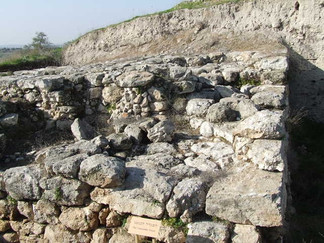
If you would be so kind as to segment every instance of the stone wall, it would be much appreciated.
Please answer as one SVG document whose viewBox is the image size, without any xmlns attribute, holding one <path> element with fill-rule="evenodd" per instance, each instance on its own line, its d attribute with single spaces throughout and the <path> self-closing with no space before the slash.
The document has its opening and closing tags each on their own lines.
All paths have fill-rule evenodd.
<svg viewBox="0 0 324 243">
<path fill-rule="evenodd" d="M 286 87 L 286 78 L 288 67 L 287 53 L 282 49 L 274 53 L 255 51 L 220 53 L 192 56 L 168 56 L 162 55 L 132 60 L 101 63 L 79 67 L 63 67 L 17 72 L 13 76 L 0 78 L 3 107 L 0 122 L 4 135 L 8 131 L 2 123 L 9 117 L 16 117 L 6 126 L 19 127 L 22 108 L 7 112 L 7 106 L 14 103 L 18 108 L 27 103 L 29 108 L 43 115 L 30 120 L 40 124 L 39 130 L 71 129 L 76 141 L 70 141 L 36 151 L 30 164 L 1 171 L 0 182 L 0 231 L 3 238 L 10 242 L 132 242 L 134 238 L 126 232 L 131 215 L 164 220 L 159 239 L 164 242 L 226 242 L 230 239 L 234 242 L 257 242 L 262 238 L 273 237 L 279 241 L 284 224 L 287 199 L 287 177 L 285 120 L 288 107 Z M 112 133 L 104 133 L 95 129 L 88 124 L 104 117 L 109 117 L 107 125 L 114 129 Z M 176 227 L 180 219 L 182 227 Z"/>
</svg>

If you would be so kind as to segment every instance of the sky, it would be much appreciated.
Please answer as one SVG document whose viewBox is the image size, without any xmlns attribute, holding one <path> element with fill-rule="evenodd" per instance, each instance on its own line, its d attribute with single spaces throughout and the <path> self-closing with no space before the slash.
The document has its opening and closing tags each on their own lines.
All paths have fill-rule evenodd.
<svg viewBox="0 0 324 243">
<path fill-rule="evenodd" d="M 50 42 L 54 44 L 63 44 L 76 38 L 89 31 L 123 21 L 139 15 L 147 14 L 171 8 L 183 0 L 85 0 L 0 0 L 0 46 L 13 45 L 23 45 L 31 43 L 32 39 L 36 32 L 44 32 L 48 37 Z"/>
</svg>

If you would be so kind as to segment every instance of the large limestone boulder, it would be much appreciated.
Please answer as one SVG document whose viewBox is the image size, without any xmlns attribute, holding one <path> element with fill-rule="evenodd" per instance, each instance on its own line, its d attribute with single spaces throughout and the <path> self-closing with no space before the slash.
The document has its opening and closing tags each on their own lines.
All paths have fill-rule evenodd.
<svg viewBox="0 0 324 243">
<path fill-rule="evenodd" d="M 90 210 L 86 208 L 75 208 L 71 207 L 63 210 L 59 217 L 60 222 L 66 227 L 72 230 L 77 231 L 89 231 L 95 229 L 98 225 L 98 215 Z"/>
<path fill-rule="evenodd" d="M 216 163 L 222 168 L 223 168 L 230 164 L 234 161 L 234 151 L 231 145 L 228 144 L 220 140 L 216 141 L 218 142 L 200 142 L 195 144 L 191 146 L 191 150 L 197 154 L 200 155 L 204 155 L 208 157 Z"/>
<path fill-rule="evenodd" d="M 253 95 L 251 99 L 256 105 L 266 108 L 273 108 L 280 109 L 284 108 L 287 104 L 288 102 L 287 100 L 285 86 L 264 85 L 250 89 L 250 93 Z"/>
<path fill-rule="evenodd" d="M 78 174 L 81 162 L 87 158 L 89 157 L 85 154 L 78 154 L 65 158 L 61 160 L 57 160 L 56 158 L 47 158 L 45 163 L 45 167 L 49 175 L 60 175 L 66 178 L 73 178 L 77 179 Z"/>
<path fill-rule="evenodd" d="M 173 138 L 173 134 L 175 130 L 174 124 L 170 121 L 168 120 L 164 120 L 166 121 L 161 121 L 148 130 L 148 132 L 147 136 L 150 141 L 155 142 L 168 142 L 172 141 Z"/>
<path fill-rule="evenodd" d="M 81 140 L 66 147 L 66 150 L 69 151 L 74 151 L 74 153 L 78 152 L 79 153 L 84 153 L 90 155 L 98 154 L 101 153 L 107 148 L 108 144 L 108 140 L 103 136 L 98 136 L 90 140 Z"/>
<path fill-rule="evenodd" d="M 43 199 L 48 200 L 55 203 L 59 205 L 70 206 L 74 206 L 83 205 L 85 200 L 89 195 L 91 188 L 89 185 L 78 180 L 72 179 L 67 179 L 59 176 L 48 179 L 45 178 L 41 180 L 40 185 L 43 190 L 44 190 L 43 195 Z"/>
<path fill-rule="evenodd" d="M 89 140 L 93 138 L 94 138 L 95 132 L 93 128 L 85 121 L 78 118 L 76 119 L 75 119 L 71 126 L 71 129 L 72 133 L 77 140 L 83 140 L 81 139 Z"/>
<path fill-rule="evenodd" d="M 110 208 L 120 213 L 129 213 L 140 216 L 147 216 L 153 218 L 162 218 L 164 211 L 166 202 L 169 198 L 173 189 L 175 182 L 172 178 L 156 171 L 148 169 L 147 170 L 131 167 L 127 169 L 127 177 L 123 187 L 114 189 L 107 189 L 95 188 L 91 195 L 91 199 L 97 203 L 109 205 Z"/>
<path fill-rule="evenodd" d="M 251 161 L 255 164 L 261 169 L 272 171 L 283 171 L 285 166 L 286 156 L 286 152 L 285 143 L 281 140 L 269 140 L 259 139 L 261 140 L 256 140 L 250 145 L 250 149 L 247 154 Z"/>
<path fill-rule="evenodd" d="M 27 166 L 17 167 L 9 169 L 4 172 L 4 182 L 6 190 L 13 199 L 20 200 L 36 200 L 41 198 L 42 192 L 39 183 L 42 177 L 45 176 L 45 170 L 41 168 L 41 167 L 37 165 Z"/>
<path fill-rule="evenodd" d="M 132 148 L 133 143 L 131 137 L 126 134 L 122 133 L 116 133 L 109 135 L 107 138 L 109 142 L 110 147 L 116 150 L 127 150 Z"/>
<path fill-rule="evenodd" d="M 236 223 L 243 224 L 250 224 L 263 227 L 272 227 L 281 226 L 283 222 L 283 212 L 285 212 L 286 197 L 285 186 L 282 181 L 282 173 L 273 173 L 260 170 L 253 167 L 247 167 L 242 169 L 237 169 L 233 171 L 229 171 L 227 177 L 219 181 L 215 182 L 209 191 L 206 200 L 206 213 L 213 216 Z"/>
<path fill-rule="evenodd" d="M 227 224 L 209 221 L 202 221 L 198 222 L 190 223 L 188 226 L 189 229 L 186 241 L 186 243 L 204 243 L 208 242 L 223 243 L 228 242 L 229 236 L 230 236 L 229 227 Z"/>
<path fill-rule="evenodd" d="M 190 218 L 199 212 L 204 210 L 207 190 L 206 184 L 198 179 L 192 179 L 188 178 L 183 180 L 176 185 L 173 191 L 173 193 L 169 201 L 166 206 L 166 208 L 170 217 L 177 217 L 184 214 L 184 213 L 188 214 L 183 216 L 189 216 Z"/>
<path fill-rule="evenodd" d="M 46 226 L 44 234 L 44 241 L 47 242 L 51 243 L 58 242 L 79 242 L 90 243 L 91 239 L 91 235 L 87 232 L 73 232 L 68 230 L 65 226 L 61 224 L 53 225 L 50 224 Z"/>
<path fill-rule="evenodd" d="M 236 121 L 240 119 L 240 115 L 238 111 L 235 110 L 228 105 L 224 103 L 216 103 L 209 107 L 206 117 L 208 121 L 213 123 L 228 122 Z"/>
<path fill-rule="evenodd" d="M 215 102 L 214 99 L 205 99 L 193 98 L 195 99 L 190 99 L 187 104 L 186 109 L 187 115 L 192 116 L 201 117 L 205 116 L 209 107 Z"/>
<path fill-rule="evenodd" d="M 154 76 L 152 73 L 146 72 L 134 71 L 130 71 L 132 72 L 126 72 L 116 78 L 116 84 L 120 87 L 125 88 L 129 88 L 145 86 L 149 84 L 154 80 Z"/>
<path fill-rule="evenodd" d="M 234 132 L 234 134 L 242 137 L 246 137 L 254 139 L 264 138 L 269 139 L 278 139 L 282 138 L 285 134 L 284 124 L 283 121 L 284 119 L 282 111 L 276 111 L 264 110 L 256 113 L 252 116 L 247 118 L 239 123 Z"/>
<path fill-rule="evenodd" d="M 124 161 L 117 158 L 108 156 L 103 154 L 98 154 L 90 157 L 81 162 L 79 174 L 79 180 L 80 180 L 92 186 L 96 186 L 104 188 L 116 187 L 122 185 L 124 181 L 126 170 Z"/>
</svg>

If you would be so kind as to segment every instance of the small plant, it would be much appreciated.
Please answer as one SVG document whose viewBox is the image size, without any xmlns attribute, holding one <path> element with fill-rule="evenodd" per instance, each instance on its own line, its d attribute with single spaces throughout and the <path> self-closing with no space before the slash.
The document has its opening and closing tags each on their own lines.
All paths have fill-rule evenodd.
<svg viewBox="0 0 324 243">
<path fill-rule="evenodd" d="M 231 223 L 227 220 L 222 219 L 215 216 L 212 217 L 213 222 L 222 223 L 227 225 Z"/>
<path fill-rule="evenodd" d="M 153 200 L 152 205 L 155 206 L 160 206 L 161 204 L 162 203 L 157 200 Z"/>
<path fill-rule="evenodd" d="M 241 78 L 236 82 L 235 86 L 238 88 L 240 88 L 244 85 L 252 85 L 257 86 L 261 85 L 261 81 L 256 79 L 249 79 Z"/>
<path fill-rule="evenodd" d="M 107 106 L 107 110 L 108 114 L 112 115 L 110 114 L 112 114 L 115 109 L 116 111 L 116 104 L 110 104 Z"/>
<path fill-rule="evenodd" d="M 62 199 L 63 195 L 62 190 L 60 188 L 56 188 L 54 194 L 55 200 L 57 200 L 57 201 L 61 199 Z"/>
<path fill-rule="evenodd" d="M 7 200 L 9 204 L 10 205 L 17 205 L 17 200 L 12 197 L 9 195 L 7 196 Z"/>
<path fill-rule="evenodd" d="M 178 229 L 182 231 L 187 235 L 188 231 L 188 229 L 187 224 L 182 221 L 181 219 L 177 218 L 164 218 L 162 221 L 162 225 L 167 226 L 174 227 L 172 228 Z"/>
</svg>

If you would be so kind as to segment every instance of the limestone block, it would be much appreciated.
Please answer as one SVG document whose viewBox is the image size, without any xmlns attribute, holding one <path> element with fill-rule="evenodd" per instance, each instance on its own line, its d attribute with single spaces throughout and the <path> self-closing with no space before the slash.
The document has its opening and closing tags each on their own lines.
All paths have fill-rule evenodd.
<svg viewBox="0 0 324 243">
<path fill-rule="evenodd" d="M 104 188 L 107 188 L 121 186 L 124 182 L 126 170 L 124 161 L 114 157 L 110 157 L 106 155 L 102 154 L 98 154 L 90 157 L 81 162 L 79 174 L 79 180 L 80 180 L 92 186 L 96 186 Z"/>
<path fill-rule="evenodd" d="M 276 111 L 265 110 L 257 112 L 252 116 L 247 118 L 239 123 L 234 132 L 234 136 L 235 135 L 257 139 L 261 138 L 274 139 L 278 139 L 282 138 L 285 134 L 283 112 L 281 111 Z"/>
<path fill-rule="evenodd" d="M 208 242 L 223 243 L 228 242 L 229 236 L 229 232 L 228 225 L 221 223 L 214 222 L 210 221 L 202 221 L 198 222 L 190 223 L 188 226 L 189 229 L 186 241 L 186 243 L 204 243 Z"/>
<path fill-rule="evenodd" d="M 59 221 L 66 227 L 72 230 L 77 231 L 89 231 L 95 229 L 98 225 L 98 215 L 90 210 L 86 208 L 74 208 L 70 207 L 63 210 L 59 217 Z"/>
<path fill-rule="evenodd" d="M 4 172 L 4 181 L 6 190 L 10 196 L 17 200 L 35 200 L 40 199 L 42 193 L 39 184 L 40 179 L 45 175 L 45 170 L 40 167 L 41 166 L 35 165 L 27 166 L 17 167 L 9 169 Z"/>
<path fill-rule="evenodd" d="M 189 178 L 183 180 L 176 185 L 174 189 L 171 197 L 166 206 L 166 208 L 170 217 L 178 217 L 182 215 L 186 211 L 192 217 L 197 213 L 204 210 L 207 190 L 206 184 L 198 179 L 193 179 Z"/>
<path fill-rule="evenodd" d="M 215 182 L 209 191 L 206 200 L 206 213 L 213 216 L 239 224 L 251 224 L 256 226 L 269 227 L 281 226 L 282 224 L 286 201 L 285 189 L 282 180 L 282 173 L 273 173 L 260 170 L 253 167 L 245 167 L 228 172 L 228 176 L 220 181 Z"/>
</svg>

